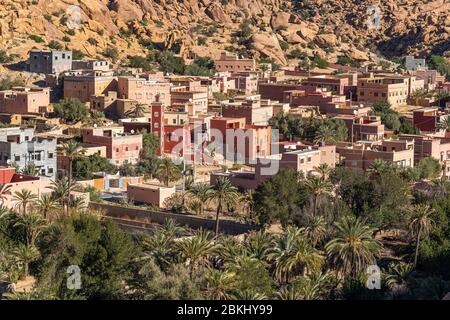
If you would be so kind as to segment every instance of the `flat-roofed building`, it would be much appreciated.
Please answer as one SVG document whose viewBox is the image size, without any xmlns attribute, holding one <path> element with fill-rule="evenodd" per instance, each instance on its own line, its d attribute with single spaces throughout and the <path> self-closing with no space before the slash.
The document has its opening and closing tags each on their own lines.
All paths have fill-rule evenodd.
<svg viewBox="0 0 450 320">
<path fill-rule="evenodd" d="M 58 74 L 67 71 L 71 70 L 72 66 L 72 51 L 44 51 L 32 50 L 29 52 L 28 65 L 28 70 L 33 73 L 54 74 Z"/>
<path fill-rule="evenodd" d="M 118 86 L 117 90 L 119 99 L 125 99 L 134 100 L 141 104 L 149 105 L 155 102 L 160 102 L 167 106 L 171 106 L 171 85 L 168 81 L 163 81 L 158 78 L 153 79 L 149 75 L 149 78 L 145 78 L 126 76 L 118 76 Z"/>
<path fill-rule="evenodd" d="M 399 76 L 395 75 L 385 76 L 384 75 L 376 76 L 371 75 L 370 77 L 358 79 L 358 102 L 369 104 L 372 104 L 376 102 L 387 101 L 391 104 L 392 107 L 396 107 L 400 105 L 406 105 L 410 89 L 410 78 L 406 76 Z"/>
<path fill-rule="evenodd" d="M 224 72 L 227 71 L 232 73 L 236 72 L 245 71 L 256 71 L 256 63 L 254 59 L 241 59 L 236 55 L 229 55 L 226 53 L 222 53 L 220 58 L 214 61 L 215 65 L 215 69 L 220 72 Z"/>
<path fill-rule="evenodd" d="M 97 70 L 106 71 L 110 70 L 110 65 L 108 61 L 106 60 L 73 60 L 72 63 L 72 70 Z"/>
<path fill-rule="evenodd" d="M 110 91 L 117 91 L 117 80 L 112 71 L 90 70 L 79 70 L 75 71 L 67 72 L 64 77 L 64 99 L 74 98 L 78 99 L 84 103 L 90 102 L 92 97 L 106 94 Z"/>
<path fill-rule="evenodd" d="M 49 111 L 50 97 L 50 88 L 31 88 L 15 87 L 11 90 L 0 91 L 0 113 L 19 114 L 43 114 Z"/>
<path fill-rule="evenodd" d="M 339 161 L 344 167 L 356 169 L 366 170 L 370 168 L 375 159 L 381 159 L 394 164 L 400 167 L 414 167 L 414 140 L 385 140 L 375 142 L 369 141 L 360 141 L 353 144 L 351 143 L 337 143 L 336 151 L 339 156 Z"/>
<path fill-rule="evenodd" d="M 340 77 L 332 75 L 320 75 L 316 76 L 308 77 L 302 84 L 316 88 L 323 88 L 333 93 L 333 94 L 342 95 L 345 93 L 345 87 L 349 87 L 349 77 Z"/>
<path fill-rule="evenodd" d="M 228 102 L 221 103 L 222 116 L 232 118 L 238 118 L 245 117 L 246 121 L 246 124 L 259 125 L 268 125 L 268 121 L 273 115 L 273 107 L 269 105 L 261 105 L 261 95 L 243 95 L 241 96 L 237 96 Z"/>
<path fill-rule="evenodd" d="M 134 201 L 132 202 L 154 205 L 162 208 L 166 199 L 171 197 L 176 191 L 175 186 L 169 187 L 160 185 L 145 183 L 138 183 L 134 184 L 127 184 L 127 199 Z"/>
<path fill-rule="evenodd" d="M 384 124 L 382 124 L 380 116 L 365 116 L 343 115 L 339 115 L 332 118 L 335 119 L 342 120 L 347 127 L 348 131 L 348 141 L 353 142 L 361 140 L 368 141 L 379 141 L 383 139 L 385 134 L 385 128 Z"/>
<path fill-rule="evenodd" d="M 434 132 L 438 130 L 438 124 L 449 116 L 448 114 L 444 114 L 438 110 L 440 109 L 433 107 L 428 108 L 422 108 L 413 110 L 413 126 L 416 127 L 422 131 L 427 132 Z"/>
</svg>

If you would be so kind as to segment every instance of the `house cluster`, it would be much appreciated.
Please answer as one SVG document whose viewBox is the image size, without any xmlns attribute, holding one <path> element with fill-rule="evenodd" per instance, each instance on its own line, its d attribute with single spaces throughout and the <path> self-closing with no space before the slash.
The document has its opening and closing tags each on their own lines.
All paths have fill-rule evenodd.
<svg viewBox="0 0 450 320">
<path fill-rule="evenodd" d="M 59 144 L 78 135 L 88 155 L 98 154 L 118 166 L 128 163 L 135 164 L 141 159 L 144 133 L 152 133 L 159 138 L 158 156 L 178 156 L 197 165 L 244 163 L 246 170 L 218 172 L 211 171 L 209 177 L 212 184 L 219 176 L 227 176 L 235 186 L 246 189 L 254 189 L 273 174 L 273 168 L 291 168 L 306 175 L 314 173 L 314 168 L 322 164 L 367 170 L 375 159 L 382 159 L 404 167 L 412 167 L 425 157 L 434 157 L 442 163 L 444 176 L 450 176 L 450 137 L 438 129 L 438 124 L 447 117 L 432 98 L 417 99 L 414 94 L 417 90 L 450 92 L 450 85 L 437 71 L 426 69 L 425 62 L 408 56 L 405 61 L 407 71 L 401 74 L 333 65 L 326 71 L 317 72 L 288 67 L 272 72 L 270 64 L 259 64 L 253 59 L 244 59 L 224 53 L 215 62 L 216 73 L 211 76 L 184 76 L 134 70 L 130 75 L 119 75 L 106 60 L 73 60 L 72 51 L 29 51 L 28 71 L 45 75 L 47 88 L 15 88 L 0 92 L 0 120 L 8 126 L 0 130 L 0 164 L 6 168 L 15 165 L 20 169 L 33 162 L 42 178 L 51 178 L 68 171 L 69 161 L 56 151 Z M 269 126 L 269 119 L 280 114 L 290 114 L 297 118 L 317 117 L 323 119 L 339 119 L 348 127 L 348 137 L 334 145 L 317 145 L 303 141 L 287 141 Z M 79 100 L 92 110 L 102 112 L 109 121 L 106 125 L 79 128 L 66 126 L 45 117 L 53 111 L 52 91 L 62 86 L 62 98 Z M 100 174 L 92 183 L 95 188 L 103 190 L 115 187 L 128 191 L 128 198 L 161 206 L 165 198 L 176 192 L 176 188 L 143 183 L 143 178 L 127 180 L 119 176 Z M 395 135 L 384 126 L 379 116 L 371 115 L 371 105 L 386 100 L 395 109 L 414 105 L 405 115 L 410 124 L 420 130 L 420 135 Z M 31 179 L 17 172 L 8 172 L 11 182 Z M 49 131 L 48 124 L 52 121 L 54 127 Z M 34 122 L 33 128 L 24 124 Z"/>
</svg>

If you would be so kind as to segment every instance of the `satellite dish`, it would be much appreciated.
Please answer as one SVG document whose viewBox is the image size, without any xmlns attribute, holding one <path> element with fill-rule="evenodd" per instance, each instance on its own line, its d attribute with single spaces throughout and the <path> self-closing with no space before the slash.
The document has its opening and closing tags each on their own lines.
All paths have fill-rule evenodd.
<svg viewBox="0 0 450 320">
<path fill-rule="evenodd" d="M 97 128 L 97 124 L 94 124 L 93 127 L 96 128 Z"/>
<path fill-rule="evenodd" d="M 134 128 L 133 130 L 132 128 L 131 133 L 134 134 L 135 132 Z"/>
<path fill-rule="evenodd" d="M 7 159 L 7 163 L 9 166 L 12 162 L 11 159 Z"/>
</svg>

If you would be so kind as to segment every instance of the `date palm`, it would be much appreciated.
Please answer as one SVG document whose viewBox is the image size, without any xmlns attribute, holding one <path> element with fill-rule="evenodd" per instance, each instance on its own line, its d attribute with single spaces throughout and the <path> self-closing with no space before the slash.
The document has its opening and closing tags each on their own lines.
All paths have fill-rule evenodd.
<svg viewBox="0 0 450 320">
<path fill-rule="evenodd" d="M 203 215 L 204 209 L 204 207 L 208 202 L 211 198 L 211 194 L 212 190 L 209 184 L 205 183 L 196 183 L 198 184 L 194 184 L 188 191 L 188 194 L 192 195 L 194 198 L 200 202 L 200 215 Z"/>
<path fill-rule="evenodd" d="M 23 266 L 22 269 L 22 274 L 20 275 L 20 279 L 22 280 L 29 276 L 29 264 L 34 261 L 39 257 L 39 252 L 36 247 L 32 246 L 28 246 L 23 244 L 20 244 L 20 245 L 14 248 L 13 251 L 13 255 L 19 259 Z"/>
<path fill-rule="evenodd" d="M 214 300 L 228 300 L 231 296 L 231 292 L 234 288 L 236 281 L 235 274 L 231 272 L 226 271 L 222 272 L 216 269 L 211 269 L 206 272 L 205 277 L 207 282 L 207 286 L 206 290 L 210 298 Z"/>
<path fill-rule="evenodd" d="M 329 181 L 323 180 L 319 177 L 315 176 L 309 176 L 305 182 L 306 187 L 313 197 L 313 214 L 315 217 L 317 210 L 318 202 L 320 201 L 320 197 L 331 194 L 333 186 Z"/>
<path fill-rule="evenodd" d="M 318 173 L 322 180 L 327 180 L 332 170 L 332 169 L 328 164 L 324 163 L 317 166 L 313 169 L 316 173 Z"/>
<path fill-rule="evenodd" d="M 28 214 L 19 216 L 17 220 L 14 225 L 16 227 L 23 228 L 25 234 L 26 244 L 28 246 L 34 246 L 37 238 L 44 230 L 47 226 L 45 220 L 39 215 L 32 212 Z"/>
<path fill-rule="evenodd" d="M 21 210 L 23 215 L 26 215 L 28 207 L 33 204 L 37 200 L 37 196 L 30 191 L 30 190 L 23 189 L 20 191 L 16 191 L 13 196 L 13 199 L 16 203 L 16 207 L 20 210 Z"/>
<path fill-rule="evenodd" d="M 437 128 L 441 130 L 445 130 L 446 132 L 450 132 L 450 117 L 445 117 L 438 123 Z"/>
<path fill-rule="evenodd" d="M 35 176 L 33 177 L 39 176 L 39 170 L 35 165 L 35 164 L 31 162 L 27 164 L 21 171 L 22 174 L 30 176 Z"/>
<path fill-rule="evenodd" d="M 411 275 L 415 267 L 411 264 L 401 262 L 397 264 L 393 263 L 389 263 L 387 274 L 385 279 L 386 283 L 389 287 L 403 286 L 407 285 L 408 281 L 411 279 Z"/>
<path fill-rule="evenodd" d="M 137 118 L 142 117 L 144 116 L 146 111 L 148 111 L 148 109 L 145 104 L 142 104 L 138 103 L 131 109 L 127 112 L 126 111 L 126 116 L 129 116 Z"/>
<path fill-rule="evenodd" d="M 0 219 L 1 219 L 6 216 L 10 213 L 9 208 L 6 207 L 2 204 L 0 204 Z"/>
<path fill-rule="evenodd" d="M 336 132 L 332 127 L 332 126 L 326 124 L 322 124 L 318 129 L 315 136 L 314 143 L 319 144 L 332 144 L 336 142 Z"/>
<path fill-rule="evenodd" d="M 364 225 L 360 219 L 355 217 L 347 216 L 334 224 L 336 228 L 336 233 L 335 238 L 330 241 L 325 245 L 325 249 L 330 260 L 341 274 L 355 276 L 369 265 L 375 263 L 375 257 L 379 255 L 382 249 L 382 244 L 373 237 L 374 230 L 368 226 Z"/>
<path fill-rule="evenodd" d="M 201 266 L 206 266 L 210 264 L 208 259 L 211 255 L 215 254 L 217 249 L 217 245 L 211 239 L 211 233 L 204 230 L 200 230 L 196 231 L 192 237 L 182 239 L 177 243 L 178 249 L 182 257 L 186 262 L 190 269 L 190 274 L 192 278 L 194 271 L 198 269 Z"/>
<path fill-rule="evenodd" d="M 180 170 L 173 162 L 170 158 L 166 157 L 160 161 L 156 175 L 159 181 L 163 182 L 165 186 L 169 186 L 169 182 L 175 181 L 179 180 L 182 176 L 182 174 Z"/>
<path fill-rule="evenodd" d="M 58 208 L 58 203 L 55 199 L 51 194 L 43 194 L 37 203 L 37 207 L 43 218 L 47 220 L 49 213 Z"/>
<path fill-rule="evenodd" d="M 246 241 L 245 246 L 246 252 L 248 256 L 253 257 L 261 261 L 268 261 L 274 245 L 274 239 L 272 235 L 264 231 L 257 231 L 259 232 L 254 232 L 250 234 Z"/>
<path fill-rule="evenodd" d="M 0 204 L 3 204 L 7 197 L 7 196 L 11 194 L 11 187 L 13 187 L 9 184 L 0 184 Z"/>
<path fill-rule="evenodd" d="M 235 205 L 239 198 L 239 194 L 236 189 L 227 178 L 223 177 L 219 177 L 213 187 L 211 194 L 211 198 L 216 202 L 217 207 L 216 214 L 215 233 L 216 237 L 219 233 L 219 215 L 223 212 L 223 208 Z"/>
<path fill-rule="evenodd" d="M 240 200 L 243 204 L 243 209 L 246 216 L 251 221 L 253 221 L 253 217 L 254 197 L 254 191 L 250 189 L 248 190 L 246 190 L 240 198 Z"/>
<path fill-rule="evenodd" d="M 71 140 L 66 143 L 62 144 L 58 149 L 59 153 L 63 156 L 67 158 L 69 162 L 69 166 L 67 176 L 68 179 L 67 198 L 70 199 L 71 195 L 72 178 L 73 162 L 76 159 L 83 157 L 86 151 L 78 142 Z"/>
<path fill-rule="evenodd" d="M 378 177 L 380 176 L 388 170 L 390 169 L 389 163 L 385 161 L 386 160 L 376 158 L 378 159 L 374 159 L 367 171 L 374 177 Z"/>
<path fill-rule="evenodd" d="M 410 210 L 411 214 L 411 219 L 409 225 L 409 230 L 411 235 L 416 238 L 416 245 L 414 259 L 414 268 L 416 268 L 417 264 L 418 257 L 421 237 L 426 236 L 431 232 L 434 222 L 431 216 L 435 211 L 427 204 L 419 204 L 414 206 Z"/>
<path fill-rule="evenodd" d="M 269 298 L 263 293 L 257 292 L 256 290 L 252 289 L 246 289 L 244 290 L 238 290 L 233 294 L 232 299 L 237 300 L 243 300 L 247 301 L 249 300 L 253 301 L 260 300 L 265 300 Z"/>
<path fill-rule="evenodd" d="M 308 238 L 310 240 L 314 247 L 316 247 L 316 245 L 321 243 L 325 237 L 327 232 L 327 223 L 325 219 L 321 216 L 313 216 L 309 219 L 307 227 L 305 229 L 305 233 Z"/>
<path fill-rule="evenodd" d="M 276 239 L 273 251 L 270 255 L 275 264 L 275 277 L 281 282 L 288 283 L 293 276 L 300 274 L 304 275 L 319 270 L 324 258 L 319 253 L 309 242 L 304 232 L 304 230 L 293 226 L 288 226 L 278 238 Z"/>
<path fill-rule="evenodd" d="M 161 230 L 159 230 L 150 236 L 145 238 L 142 243 L 143 251 L 143 255 L 141 260 L 152 260 L 163 270 L 165 270 L 171 265 L 175 262 L 176 254 L 176 243 L 172 234 L 167 233 Z"/>
</svg>

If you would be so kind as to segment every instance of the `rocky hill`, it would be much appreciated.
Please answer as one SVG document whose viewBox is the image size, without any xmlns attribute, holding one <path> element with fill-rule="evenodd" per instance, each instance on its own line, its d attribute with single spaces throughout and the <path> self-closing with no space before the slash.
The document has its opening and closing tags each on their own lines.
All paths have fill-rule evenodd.
<svg viewBox="0 0 450 320">
<path fill-rule="evenodd" d="M 103 56 L 107 47 L 119 48 L 119 57 L 130 55 L 145 55 L 149 44 L 161 50 L 169 49 L 188 59 L 197 56 L 216 57 L 224 50 L 250 55 L 258 58 L 267 57 L 279 64 L 297 64 L 290 53 L 294 50 L 306 55 L 318 55 L 334 63 L 338 56 L 344 55 L 356 60 L 364 61 L 369 59 L 368 52 L 379 52 L 387 56 L 399 56 L 408 53 L 424 54 L 429 53 L 445 54 L 450 48 L 450 0 L 382 0 L 373 8 L 373 0 L 294 0 L 290 1 L 276 0 L 0 0 L 0 48 L 24 57 L 30 48 L 63 47 L 80 50 L 90 57 Z"/>
</svg>

